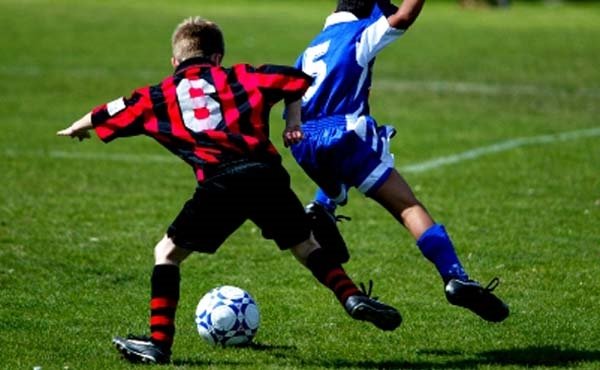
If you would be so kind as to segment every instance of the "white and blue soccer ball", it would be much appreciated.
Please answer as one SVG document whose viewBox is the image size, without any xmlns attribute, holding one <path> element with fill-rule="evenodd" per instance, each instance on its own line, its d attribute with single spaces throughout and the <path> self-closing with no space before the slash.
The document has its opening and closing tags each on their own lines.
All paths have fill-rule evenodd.
<svg viewBox="0 0 600 370">
<path fill-rule="evenodd" d="M 199 302 L 196 309 L 195 320 L 198 332 L 201 337 L 210 344 L 228 346 L 244 345 L 250 343 L 256 334 L 260 323 L 260 315 L 258 306 L 252 296 L 246 291 L 240 288 L 226 285 L 214 288 L 204 295 Z"/>
</svg>

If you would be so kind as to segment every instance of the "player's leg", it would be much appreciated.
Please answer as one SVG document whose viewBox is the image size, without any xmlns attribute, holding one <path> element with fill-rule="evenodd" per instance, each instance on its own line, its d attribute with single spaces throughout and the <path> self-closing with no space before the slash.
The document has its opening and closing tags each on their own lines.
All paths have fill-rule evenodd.
<svg viewBox="0 0 600 370">
<path fill-rule="evenodd" d="M 126 338 L 114 337 L 113 342 L 119 351 L 131 362 L 169 363 L 175 332 L 175 319 L 180 293 L 180 271 L 179 266 L 193 251 L 212 253 L 222 244 L 225 239 L 243 223 L 245 216 L 237 211 L 237 205 L 231 198 L 226 190 L 228 186 L 229 177 L 223 176 L 209 184 L 199 185 L 192 199 L 186 202 L 179 214 L 169 227 L 167 233 L 154 249 L 155 263 L 151 277 L 150 322 L 150 336 L 131 336 Z"/>
<path fill-rule="evenodd" d="M 423 255 L 435 265 L 445 284 L 453 278 L 465 281 L 469 279 L 459 260 L 449 236 L 442 225 L 436 224 L 424 206 L 418 200 L 408 184 L 394 168 L 379 188 L 371 189 L 368 195 L 382 206 L 398 221 L 408 230 L 416 241 Z"/>
<path fill-rule="evenodd" d="M 488 287 L 483 287 L 477 282 L 470 279 L 464 269 L 457 255 L 452 242 L 443 225 L 435 223 L 423 205 L 419 202 L 406 182 L 394 169 L 383 184 L 377 189 L 371 192 L 370 196 L 378 202 L 406 227 L 416 240 L 423 255 L 435 265 L 444 282 L 445 288 L 445 295 L 450 303 L 469 309 L 487 321 L 497 322 L 502 321 L 509 315 L 509 307 L 492 293 L 498 282 L 494 279 Z"/>
<path fill-rule="evenodd" d="M 355 186 L 366 195 L 374 199 L 393 215 L 401 224 L 405 226 L 416 240 L 422 252 L 437 267 L 445 283 L 454 277 L 463 280 L 469 279 L 456 255 L 453 245 L 443 227 L 435 224 L 425 208 L 417 199 L 407 183 L 394 168 L 394 158 L 390 151 L 390 142 L 395 133 L 393 126 L 379 126 L 371 116 L 361 116 L 348 127 L 353 129 L 346 133 L 340 147 L 352 147 L 354 150 L 344 157 L 342 168 L 346 182 Z"/>
<path fill-rule="evenodd" d="M 331 290 L 349 315 L 356 320 L 367 321 L 372 323 L 377 327 L 382 330 L 390 331 L 395 329 L 401 324 L 402 320 L 400 313 L 393 307 L 379 301 L 360 291 L 339 263 L 331 259 L 324 249 L 320 248 L 315 240 L 312 237 L 296 245 L 290 249 L 293 255 L 303 264 L 308 268 L 318 281 Z"/>
<path fill-rule="evenodd" d="M 433 220 L 426 209 L 418 200 L 406 182 L 395 169 L 391 169 L 389 175 L 377 189 L 370 189 L 368 195 L 375 200 L 381 205 L 397 220 L 404 225 L 414 238 L 418 240 L 422 234 L 434 224 Z"/>
<path fill-rule="evenodd" d="M 394 330 L 401 322 L 400 314 L 393 308 L 382 303 L 378 302 L 362 293 L 346 273 L 340 263 L 330 258 L 312 236 L 309 222 L 302 205 L 296 195 L 291 189 L 289 176 L 282 166 L 272 166 L 262 169 L 259 177 L 255 179 L 248 179 L 245 183 L 245 189 L 250 192 L 247 197 L 256 203 L 256 207 L 250 207 L 253 211 L 250 215 L 250 219 L 260 228 L 265 238 L 274 240 L 281 250 L 290 249 L 294 256 L 313 273 L 317 280 L 330 289 L 352 317 L 359 320 L 367 320 L 384 330 Z"/>
<path fill-rule="evenodd" d="M 180 291 L 180 278 L 179 265 L 192 251 L 177 247 L 171 238 L 166 235 L 154 248 L 155 262 L 151 277 L 150 326 L 150 336 L 130 336 L 126 338 L 115 337 L 113 342 L 126 358 L 134 362 L 168 363 L 170 359 L 171 349 L 175 332 L 175 317 Z"/>
<path fill-rule="evenodd" d="M 155 247 L 154 252 L 155 262 L 155 266 L 164 265 L 172 265 L 179 266 L 189 255 L 194 252 L 190 249 L 185 249 L 177 246 L 174 242 L 168 235 L 164 235 L 162 239 Z"/>
<path fill-rule="evenodd" d="M 400 223 L 404 225 L 415 239 L 423 255 L 435 265 L 444 282 L 446 296 L 451 303 L 467 308 L 489 321 L 501 321 L 508 316 L 508 308 L 504 303 L 491 293 L 495 285 L 484 288 L 478 283 L 469 279 L 456 253 L 452 242 L 443 225 L 436 224 L 425 208 L 418 200 L 407 183 L 394 168 L 392 155 L 389 150 L 389 144 L 394 132 L 393 128 L 386 126 L 378 126 L 372 117 L 365 116 L 358 119 L 354 124 L 353 129 L 346 136 L 355 149 L 353 156 L 347 156 L 347 161 L 343 168 L 347 168 L 346 181 L 368 196 L 373 198 L 392 214 Z M 358 168 L 362 171 L 352 172 L 352 168 Z"/>
<path fill-rule="evenodd" d="M 169 236 L 165 235 L 155 248 L 155 265 L 152 272 L 151 281 L 150 322 L 150 329 L 152 341 L 160 347 L 170 351 L 172 346 L 175 332 L 175 316 L 180 294 L 180 270 L 179 265 L 188 256 L 192 253 L 192 250 L 180 248 L 173 241 Z"/>
<path fill-rule="evenodd" d="M 339 263 L 332 261 L 311 235 L 309 238 L 289 248 L 298 261 L 310 270 L 317 279 L 320 282 L 332 291 L 343 306 L 349 297 L 355 295 L 361 295 L 361 291 L 349 277 Z M 277 245 L 282 245 L 280 240 Z"/>
<path fill-rule="evenodd" d="M 454 278 L 466 281 L 468 277 L 461 264 L 449 236 L 443 226 L 435 223 L 425 208 L 417 199 L 407 183 L 396 170 L 392 170 L 389 176 L 378 189 L 370 191 L 369 195 L 380 204 L 394 217 L 405 226 L 415 239 L 423 255 L 435 265 L 445 283 Z"/>
<path fill-rule="evenodd" d="M 306 212 L 309 217 L 314 237 L 329 255 L 333 259 L 341 263 L 345 263 L 349 261 L 350 255 L 345 241 L 338 228 L 337 223 L 344 220 L 348 220 L 351 218 L 341 215 L 336 215 L 335 212 L 338 203 L 334 200 L 328 197 L 323 190 L 319 188 L 315 195 L 315 199 L 305 207 Z M 347 196 L 346 187 L 341 185 L 344 202 Z"/>
<path fill-rule="evenodd" d="M 319 187 L 316 192 L 314 200 L 307 205 L 305 209 L 309 217 L 314 237 L 330 257 L 341 263 L 347 262 L 350 258 L 347 246 L 337 226 L 337 222 L 349 218 L 335 215 L 336 207 L 345 204 L 347 200 L 347 187 L 341 181 L 339 171 L 339 159 L 337 155 L 337 146 L 346 131 L 346 121 L 344 117 L 326 118 L 326 122 L 318 121 L 307 122 L 302 126 L 306 137 L 299 143 L 291 147 L 293 156 L 306 173 Z"/>
</svg>

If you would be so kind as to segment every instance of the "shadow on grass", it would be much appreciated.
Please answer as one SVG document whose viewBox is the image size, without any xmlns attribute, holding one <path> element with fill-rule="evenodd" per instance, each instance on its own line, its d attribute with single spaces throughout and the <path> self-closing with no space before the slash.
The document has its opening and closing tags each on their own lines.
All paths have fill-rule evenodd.
<svg viewBox="0 0 600 370">
<path fill-rule="evenodd" d="M 436 361 L 435 359 L 420 361 L 387 360 L 381 361 L 352 361 L 344 359 L 318 359 L 298 358 L 295 346 L 280 346 L 261 344 L 254 344 L 246 348 L 252 350 L 269 352 L 276 358 L 281 358 L 287 361 L 295 358 L 298 362 L 297 368 L 340 368 L 387 369 L 471 369 L 483 365 L 518 366 L 529 367 L 534 366 L 557 367 L 569 366 L 584 362 L 600 362 L 600 351 L 590 350 L 563 349 L 552 346 L 537 346 L 480 352 L 472 355 L 463 353 L 459 351 L 427 350 L 418 352 L 426 356 L 436 356 L 443 357 Z M 251 364 L 237 361 L 217 362 L 200 361 L 191 359 L 174 360 L 174 365 L 189 365 L 198 366 L 217 365 L 234 367 L 238 366 L 243 367 Z"/>
<path fill-rule="evenodd" d="M 529 347 L 521 349 L 499 350 L 483 352 L 479 355 L 484 358 L 490 363 L 494 363 L 506 365 L 544 366 L 564 366 L 580 362 L 600 362 L 600 350 L 590 350 L 563 349 L 553 346 L 542 346 L 538 347 Z"/>
<path fill-rule="evenodd" d="M 425 355 L 431 355 L 443 357 L 445 359 L 426 361 L 361 361 L 355 362 L 340 360 L 330 364 L 322 364 L 328 367 L 341 367 L 345 366 L 372 369 L 446 369 L 450 368 L 459 369 L 471 369 L 483 365 L 518 366 L 529 367 L 533 366 L 562 367 L 584 362 L 600 362 L 600 351 L 592 350 L 563 349 L 553 346 L 533 346 L 529 347 L 480 352 L 472 356 L 456 351 L 449 351 L 437 350 L 419 352 Z M 448 359 L 448 357 L 464 357 L 461 359 Z"/>
<path fill-rule="evenodd" d="M 222 349 L 226 350 L 230 350 L 234 351 L 242 349 L 243 350 L 247 350 L 265 352 L 275 358 L 299 358 L 295 353 L 297 349 L 295 346 L 283 345 L 276 345 L 252 342 L 246 346 L 225 348 Z M 245 367 L 253 365 L 252 363 L 247 363 L 240 361 L 207 361 L 191 359 L 174 359 L 172 364 L 179 366 L 187 365 L 194 366 L 210 366 L 208 365 L 216 366 Z"/>
</svg>

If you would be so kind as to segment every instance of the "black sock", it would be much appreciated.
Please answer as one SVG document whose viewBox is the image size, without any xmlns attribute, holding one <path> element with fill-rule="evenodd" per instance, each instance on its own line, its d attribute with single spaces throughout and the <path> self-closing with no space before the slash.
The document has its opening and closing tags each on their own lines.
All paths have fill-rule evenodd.
<svg viewBox="0 0 600 370">
<path fill-rule="evenodd" d="M 175 316 L 179 298 L 180 290 L 179 292 L 180 276 L 179 267 L 176 265 L 163 264 L 165 265 L 155 265 L 152 273 L 151 282 L 150 323 L 151 338 L 153 343 L 168 351 L 172 347 L 175 331 Z"/>
<path fill-rule="evenodd" d="M 320 248 L 314 251 L 308 256 L 306 265 L 319 282 L 320 282 L 331 290 L 332 290 L 338 300 L 343 304 L 344 304 L 349 296 L 354 295 L 359 295 L 363 294 L 357 287 L 339 263 L 335 262 L 328 258 L 325 252 Z"/>
</svg>

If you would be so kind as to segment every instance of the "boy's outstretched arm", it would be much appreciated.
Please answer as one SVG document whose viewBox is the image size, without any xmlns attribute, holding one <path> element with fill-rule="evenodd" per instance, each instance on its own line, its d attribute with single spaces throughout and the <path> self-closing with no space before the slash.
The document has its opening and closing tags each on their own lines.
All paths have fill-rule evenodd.
<svg viewBox="0 0 600 370">
<path fill-rule="evenodd" d="M 409 28 L 419 15 L 422 8 L 425 0 L 403 0 L 403 1 L 399 8 L 393 13 L 387 16 L 388 22 L 391 27 L 398 29 L 405 30 Z M 388 7 L 390 4 L 389 0 L 378 0 L 379 3 L 387 3 Z"/>
<path fill-rule="evenodd" d="M 68 136 L 73 138 L 77 138 L 81 141 L 87 138 L 90 138 L 90 134 L 88 131 L 93 128 L 91 120 L 91 112 L 85 115 L 68 127 L 64 129 L 57 132 L 57 136 Z"/>
<path fill-rule="evenodd" d="M 286 125 L 283 132 L 283 140 L 285 147 L 292 145 L 299 142 L 303 139 L 303 133 L 301 129 L 301 98 L 291 102 L 286 102 Z"/>
</svg>

